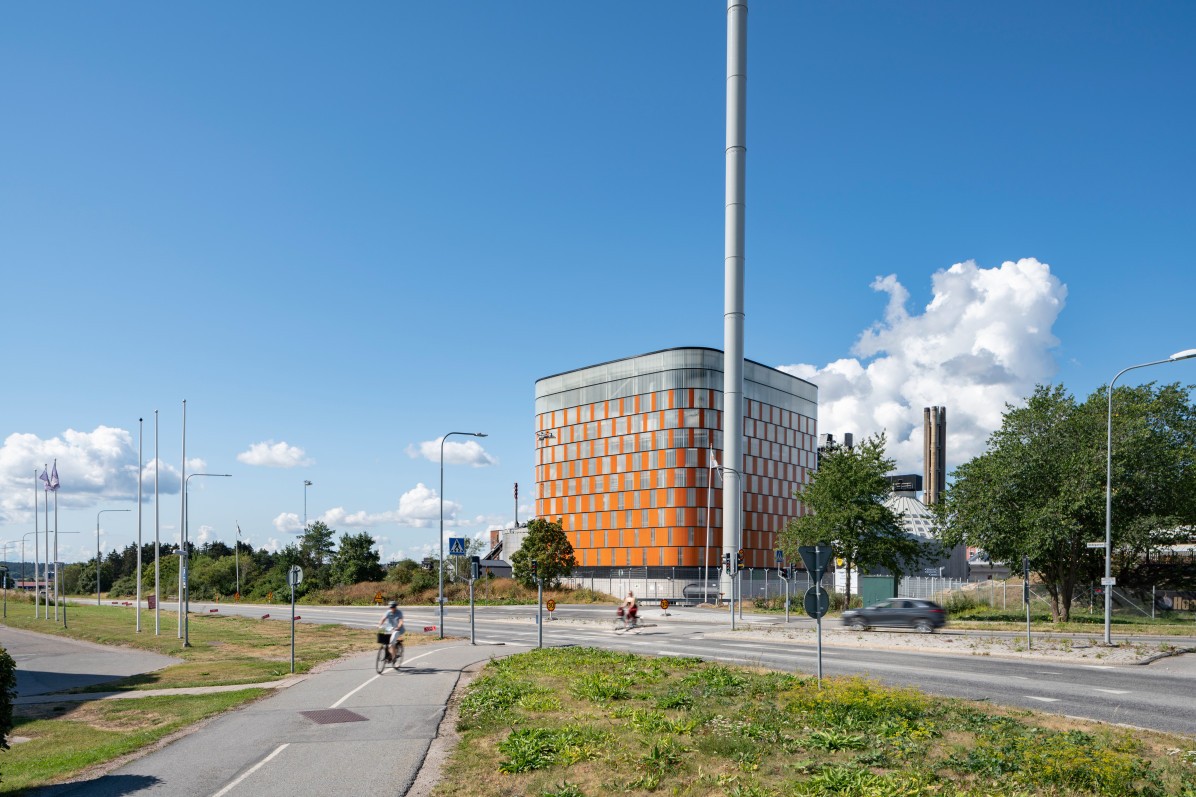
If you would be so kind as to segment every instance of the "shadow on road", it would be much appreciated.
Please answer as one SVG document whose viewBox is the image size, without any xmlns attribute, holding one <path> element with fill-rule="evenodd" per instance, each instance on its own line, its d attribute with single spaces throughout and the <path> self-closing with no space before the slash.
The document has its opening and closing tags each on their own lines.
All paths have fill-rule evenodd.
<svg viewBox="0 0 1196 797">
<path fill-rule="evenodd" d="M 106 775 L 92 780 L 40 788 L 25 793 L 31 797 L 64 797 L 68 795 L 87 795 L 87 797 L 120 797 L 124 795 L 133 795 L 164 783 L 161 779 L 153 776 L 133 775 Z"/>
</svg>

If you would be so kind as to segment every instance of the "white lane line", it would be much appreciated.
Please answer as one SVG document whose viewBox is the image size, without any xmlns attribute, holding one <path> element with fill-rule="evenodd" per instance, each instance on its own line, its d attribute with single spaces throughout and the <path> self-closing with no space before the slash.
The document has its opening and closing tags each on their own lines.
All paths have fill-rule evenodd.
<svg viewBox="0 0 1196 797">
<path fill-rule="evenodd" d="M 1116 669 L 1112 666 L 1108 665 L 1081 665 L 1081 666 L 1090 669 L 1103 670 L 1107 670 Z"/>
<path fill-rule="evenodd" d="M 331 705 L 330 708 L 337 708 L 350 697 L 381 676 L 381 674 L 376 674 L 352 690 L 340 699 Z"/>
<path fill-rule="evenodd" d="M 228 793 L 239 784 L 267 763 L 275 757 L 290 744 L 284 743 L 276 748 L 273 752 L 215 794 L 211 797 L 222 797 Z"/>
<path fill-rule="evenodd" d="M 1029 699 L 1048 703 L 1055 702 L 1059 702 L 1059 699 L 1053 698 L 1034 696 L 1027 695 L 1026 698 Z"/>
<path fill-rule="evenodd" d="M 1120 690 L 1112 689 L 1096 688 L 1095 691 L 1110 694 L 1116 695 L 1129 694 L 1131 690 Z"/>
<path fill-rule="evenodd" d="M 1055 671 L 1036 671 L 1037 674 L 1044 675 L 1049 675 L 1054 676 L 1062 674 Z"/>
</svg>

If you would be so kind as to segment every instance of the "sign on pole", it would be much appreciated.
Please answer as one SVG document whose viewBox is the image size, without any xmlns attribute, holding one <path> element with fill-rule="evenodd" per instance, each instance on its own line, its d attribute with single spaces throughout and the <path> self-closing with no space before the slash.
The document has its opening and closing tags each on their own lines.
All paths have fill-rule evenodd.
<svg viewBox="0 0 1196 797">
<path fill-rule="evenodd" d="M 829 609 L 829 594 L 826 589 L 820 586 L 812 586 L 806 590 L 804 597 L 804 608 L 807 615 L 814 619 L 819 619 L 825 615 Z"/>
<path fill-rule="evenodd" d="M 456 556 L 462 556 L 466 555 L 465 538 L 449 538 L 449 555 Z"/>
<path fill-rule="evenodd" d="M 298 565 L 292 565 L 288 572 L 288 586 L 294 587 L 299 585 L 303 579 L 303 573 L 302 568 Z"/>
<path fill-rule="evenodd" d="M 798 550 L 806 569 L 810 574 L 811 579 L 816 582 L 820 581 L 833 555 L 833 547 L 828 543 L 820 543 L 815 546 L 801 546 Z"/>
</svg>

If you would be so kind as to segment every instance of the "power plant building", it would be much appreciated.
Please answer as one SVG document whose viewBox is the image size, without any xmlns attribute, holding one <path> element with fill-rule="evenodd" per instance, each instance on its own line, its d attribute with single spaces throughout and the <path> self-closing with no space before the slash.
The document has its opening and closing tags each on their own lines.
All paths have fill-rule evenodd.
<svg viewBox="0 0 1196 797">
<path fill-rule="evenodd" d="M 723 460 L 723 351 L 699 347 L 670 349 L 595 365 L 539 379 L 535 384 L 536 474 L 535 515 L 560 522 L 574 548 L 579 566 L 591 572 L 632 567 L 695 568 L 720 564 L 722 547 L 722 486 L 716 471 L 711 485 L 712 468 L 724 468 L 726 480 L 739 480 L 743 491 L 743 537 L 744 567 L 774 567 L 778 534 L 789 520 L 804 512 L 794 493 L 816 466 L 817 432 L 817 388 L 809 382 L 749 360 L 744 360 L 744 453 L 740 464 Z"/>
</svg>

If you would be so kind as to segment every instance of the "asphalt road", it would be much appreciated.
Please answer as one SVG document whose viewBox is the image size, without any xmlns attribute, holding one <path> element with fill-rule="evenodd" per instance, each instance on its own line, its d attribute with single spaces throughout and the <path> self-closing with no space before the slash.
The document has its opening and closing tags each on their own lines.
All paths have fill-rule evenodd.
<svg viewBox="0 0 1196 797">
<path fill-rule="evenodd" d="M 967 698 L 1097 720 L 1196 736 L 1196 653 L 1144 665 L 1072 663 L 1041 659 L 1007 659 L 990 656 L 823 646 L 823 675 L 865 675 L 892 685 L 914 686 L 931 694 Z M 714 660 L 815 674 L 817 670 L 816 644 L 783 638 L 772 641 L 738 637 L 729 628 L 728 613 L 680 607 L 670 609 L 667 615 L 656 607 L 642 609 L 643 617 L 651 626 L 634 633 L 616 634 L 611 606 L 560 606 L 553 621 L 544 622 L 543 642 L 546 646 L 583 644 L 655 655 L 697 655 Z M 475 636 L 479 642 L 534 646 L 540 641 L 534 606 L 477 607 Z M 301 606 L 296 609 L 303 622 L 336 623 L 368 629 L 375 626 L 382 608 Z M 446 635 L 468 639 L 470 635 L 468 607 L 446 607 Z M 220 605 L 220 611 L 258 617 L 269 612 L 272 620 L 289 618 L 290 606 Z M 407 627 L 416 631 L 439 624 L 436 607 L 405 608 Z M 755 624 L 783 624 L 775 615 L 753 617 L 750 613 L 744 618 Z M 792 617 L 791 628 L 813 628 L 813 620 Z M 202 615 L 217 604 L 192 604 L 193 612 Z"/>
<path fill-rule="evenodd" d="M 16 663 L 16 686 L 18 699 L 25 697 L 98 684 L 128 676 L 157 670 L 179 661 L 175 658 L 129 648 L 119 648 L 60 638 L 7 627 L 0 627 L 0 645 L 6 648 Z"/>
<path fill-rule="evenodd" d="M 77 783 L 38 790 L 37 795 L 102 797 L 166 795 L 170 797 L 293 797 L 298 794 L 405 794 L 422 764 L 462 670 L 477 662 L 527 648 L 480 646 L 451 642 L 442 645 L 410 648 L 400 671 L 388 670 L 379 676 L 374 670 L 374 653 L 353 657 L 269 698 L 221 716 L 199 730 L 106 775 Z"/>
</svg>

